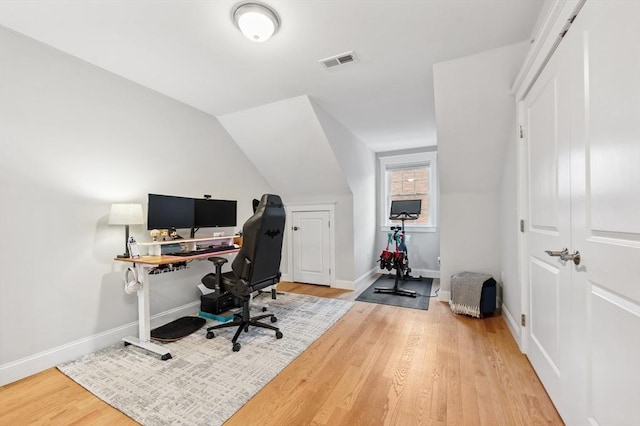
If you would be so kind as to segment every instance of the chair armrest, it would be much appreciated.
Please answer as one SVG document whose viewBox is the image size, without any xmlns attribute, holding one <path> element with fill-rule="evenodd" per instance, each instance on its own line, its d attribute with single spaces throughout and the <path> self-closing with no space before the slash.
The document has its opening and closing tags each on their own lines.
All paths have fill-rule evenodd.
<svg viewBox="0 0 640 426">
<path fill-rule="evenodd" d="M 217 257 L 213 256 L 206 259 L 214 263 L 216 269 L 215 273 L 210 273 L 204 276 L 201 281 L 207 288 L 221 290 L 221 284 L 222 266 L 229 261 L 228 259 L 221 257 Z"/>
<path fill-rule="evenodd" d="M 214 265 L 219 266 L 217 265 L 222 265 L 228 262 L 228 259 L 221 257 L 210 257 L 206 259 L 214 263 Z"/>
</svg>

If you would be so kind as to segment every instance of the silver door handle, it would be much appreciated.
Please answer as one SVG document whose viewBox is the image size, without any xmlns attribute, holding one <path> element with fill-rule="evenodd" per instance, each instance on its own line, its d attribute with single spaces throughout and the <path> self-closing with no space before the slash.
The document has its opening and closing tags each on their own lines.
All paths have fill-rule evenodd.
<svg viewBox="0 0 640 426">
<path fill-rule="evenodd" d="M 567 248 L 563 248 L 561 251 L 556 251 L 546 250 L 545 253 L 552 257 L 559 257 L 563 260 L 565 260 L 564 257 L 565 256 L 569 254 L 568 250 Z"/>
<path fill-rule="evenodd" d="M 579 265 L 581 260 L 579 251 L 576 250 L 574 253 L 569 253 L 568 249 L 565 248 L 561 251 L 556 251 L 546 250 L 545 252 L 550 256 L 555 257 L 559 257 L 563 261 L 573 261 L 574 265 Z"/>
</svg>

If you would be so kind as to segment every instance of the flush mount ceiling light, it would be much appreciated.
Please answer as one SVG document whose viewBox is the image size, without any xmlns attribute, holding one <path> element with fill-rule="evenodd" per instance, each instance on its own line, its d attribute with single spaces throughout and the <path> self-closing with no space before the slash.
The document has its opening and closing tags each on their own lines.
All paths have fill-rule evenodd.
<svg viewBox="0 0 640 426">
<path fill-rule="evenodd" d="M 276 33 L 279 27 L 280 23 L 278 16 L 273 10 L 265 5 L 258 3 L 245 3 L 237 6 L 233 13 L 233 19 L 236 25 L 249 40 L 256 42 L 263 42 L 269 39 L 272 35 Z"/>
</svg>

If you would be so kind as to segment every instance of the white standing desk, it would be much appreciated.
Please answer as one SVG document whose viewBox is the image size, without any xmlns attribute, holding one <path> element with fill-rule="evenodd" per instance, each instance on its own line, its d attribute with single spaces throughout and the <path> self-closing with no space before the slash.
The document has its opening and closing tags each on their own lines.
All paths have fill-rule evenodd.
<svg viewBox="0 0 640 426">
<path fill-rule="evenodd" d="M 114 260 L 130 263 L 134 265 L 140 286 L 137 290 L 138 306 L 139 332 L 138 337 L 129 336 L 122 338 L 126 345 L 135 345 L 160 356 L 162 360 L 166 360 L 171 359 L 171 355 L 167 349 L 161 345 L 151 342 L 150 316 L 149 271 L 152 269 L 162 265 L 179 263 L 194 260 L 199 260 L 226 254 L 237 253 L 240 248 L 235 248 L 229 250 L 199 254 L 188 256 L 176 256 L 168 255 L 150 256 L 148 255 L 135 258 L 115 258 Z M 213 242 L 223 240 L 227 240 L 234 241 L 234 237 L 211 237 L 213 238 L 187 239 L 168 241 L 164 241 L 156 243 L 138 243 L 139 246 L 150 246 L 154 244 L 176 244 L 206 242 Z"/>
</svg>

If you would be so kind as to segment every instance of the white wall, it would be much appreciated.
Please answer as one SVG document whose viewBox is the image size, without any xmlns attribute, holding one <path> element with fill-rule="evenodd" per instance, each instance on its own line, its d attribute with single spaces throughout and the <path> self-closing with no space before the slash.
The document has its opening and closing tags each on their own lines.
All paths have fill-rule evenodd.
<svg viewBox="0 0 640 426">
<path fill-rule="evenodd" d="M 145 207 L 148 192 L 190 196 L 211 194 L 215 197 L 238 200 L 239 225 L 252 214 L 251 199 L 272 189 L 215 118 L 53 49 L 5 30 L 0 30 L 1 67 L 0 72 L 0 202 L 0 380 L 4 383 L 65 360 L 69 347 L 82 340 L 84 344 L 98 334 L 109 334 L 99 344 L 107 344 L 137 329 L 137 298 L 123 292 L 121 264 L 112 260 L 124 247 L 124 228 L 106 224 L 111 202 L 141 202 Z M 187 304 L 196 304 L 199 299 L 196 284 L 212 268 L 207 262 L 193 262 L 188 270 L 152 277 L 151 315 Z M 140 241 L 149 240 L 145 226 L 134 226 L 131 233 Z"/>
<path fill-rule="evenodd" d="M 296 97 L 224 115 L 218 117 L 222 125 L 275 189 L 281 192 L 296 196 L 304 196 L 311 194 L 332 195 L 336 194 L 345 195 L 350 193 L 345 176 L 339 165 L 316 116 L 308 96 Z"/>
<path fill-rule="evenodd" d="M 440 193 L 441 284 L 440 298 L 447 301 L 450 296 L 450 276 L 458 272 L 469 271 L 490 273 L 500 282 L 500 183 L 507 144 L 515 142 L 515 113 L 514 100 L 510 93 L 510 87 L 527 51 L 527 43 L 523 42 L 471 56 L 434 65 L 434 80 L 439 160 Z"/>
<path fill-rule="evenodd" d="M 315 102 L 311 102 L 328 141 L 343 172 L 353 195 L 353 246 L 354 274 L 350 280 L 354 281 L 366 278 L 375 265 L 377 258 L 375 243 L 376 195 L 376 154 L 359 139 Z"/>
<path fill-rule="evenodd" d="M 442 194 L 440 199 L 441 203 L 441 242 L 440 246 L 441 256 L 441 284 L 440 299 L 448 301 L 450 297 L 450 276 L 458 272 L 471 271 L 491 274 L 495 279 L 499 281 L 500 261 L 500 230 L 498 217 L 499 213 L 499 195 L 496 191 L 492 193 Z"/>
</svg>

